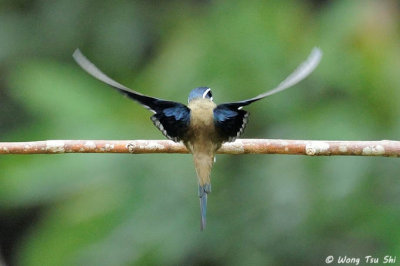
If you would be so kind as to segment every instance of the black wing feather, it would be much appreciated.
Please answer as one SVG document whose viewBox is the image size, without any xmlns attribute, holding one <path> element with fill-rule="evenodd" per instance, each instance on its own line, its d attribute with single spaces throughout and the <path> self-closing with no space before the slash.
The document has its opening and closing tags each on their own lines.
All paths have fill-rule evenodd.
<svg viewBox="0 0 400 266">
<path fill-rule="evenodd" d="M 188 107 L 180 103 L 171 101 L 164 100 L 144 95 L 128 88 L 110 78 L 101 71 L 82 54 L 79 49 L 76 49 L 72 56 L 75 60 L 84 70 L 97 79 L 107 84 L 116 89 L 121 93 L 136 101 L 154 113 L 156 113 L 150 118 L 159 130 L 168 138 L 175 141 L 181 141 L 189 126 L 190 120 L 190 111 Z"/>
<path fill-rule="evenodd" d="M 232 108 L 228 105 L 223 104 L 217 106 L 214 110 L 214 123 L 217 130 L 219 136 L 222 142 L 227 142 L 233 141 L 242 134 L 247 124 L 248 120 L 249 113 L 243 110 L 237 110 L 239 109 Z"/>
<path fill-rule="evenodd" d="M 158 112 L 151 117 L 151 119 L 156 127 L 162 132 L 164 136 L 176 142 L 181 141 L 188 129 L 190 122 L 190 110 L 186 106 L 182 105 L 176 105 L 169 107 L 163 109 L 162 111 Z"/>
</svg>

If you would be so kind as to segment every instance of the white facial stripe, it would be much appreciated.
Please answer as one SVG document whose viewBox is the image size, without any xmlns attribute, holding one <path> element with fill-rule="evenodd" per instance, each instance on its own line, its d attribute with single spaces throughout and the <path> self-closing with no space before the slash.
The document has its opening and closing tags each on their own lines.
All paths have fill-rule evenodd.
<svg viewBox="0 0 400 266">
<path fill-rule="evenodd" d="M 202 98 L 205 98 L 207 94 L 211 89 L 209 88 L 203 93 Z"/>
</svg>

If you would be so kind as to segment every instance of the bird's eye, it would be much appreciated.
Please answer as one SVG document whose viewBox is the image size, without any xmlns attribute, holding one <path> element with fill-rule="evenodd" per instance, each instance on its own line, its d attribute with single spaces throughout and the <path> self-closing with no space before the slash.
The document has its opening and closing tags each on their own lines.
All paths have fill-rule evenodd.
<svg viewBox="0 0 400 266">
<path fill-rule="evenodd" d="M 207 98 L 208 98 L 212 99 L 212 95 L 211 90 L 207 93 Z"/>
</svg>

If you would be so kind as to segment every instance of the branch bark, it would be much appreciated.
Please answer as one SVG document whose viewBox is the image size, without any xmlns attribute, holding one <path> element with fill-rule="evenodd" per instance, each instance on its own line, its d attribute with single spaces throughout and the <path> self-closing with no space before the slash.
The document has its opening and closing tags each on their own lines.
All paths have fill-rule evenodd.
<svg viewBox="0 0 400 266">
<path fill-rule="evenodd" d="M 299 140 L 267 139 L 239 139 L 231 143 L 225 143 L 218 151 L 219 154 L 283 154 L 300 155 L 319 156 L 342 155 L 365 156 L 381 156 L 400 157 L 400 141 L 383 140 L 379 141 L 321 141 Z M 130 153 L 134 154 L 151 153 L 189 153 L 184 145 L 168 140 L 60 140 L 47 140 L 45 141 L 19 142 L 0 142 L 0 154 L 48 154 L 71 153 Z"/>
</svg>

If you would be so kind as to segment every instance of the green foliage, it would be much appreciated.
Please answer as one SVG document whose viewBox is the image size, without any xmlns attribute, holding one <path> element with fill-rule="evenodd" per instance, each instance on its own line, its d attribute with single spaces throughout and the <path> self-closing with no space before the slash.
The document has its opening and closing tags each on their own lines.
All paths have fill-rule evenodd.
<svg viewBox="0 0 400 266">
<path fill-rule="evenodd" d="M 190 89 L 200 86 L 211 86 L 217 103 L 248 98 L 274 87 L 306 57 L 313 46 L 320 46 L 324 53 L 322 63 L 309 78 L 294 88 L 248 107 L 252 115 L 244 137 L 254 138 L 370 140 L 399 138 L 400 130 L 400 96 L 398 10 L 394 1 L 337 1 L 313 10 L 309 2 L 291 1 L 217 1 L 208 3 L 168 1 L 156 5 L 153 1 L 134 2 L 120 1 L 75 1 L 59 0 L 52 3 L 41 1 L 5 1 L 0 12 L 0 61 L 2 68 L 0 103 L 0 141 L 16 141 L 50 139 L 159 139 L 163 137 L 149 121 L 150 113 L 87 75 L 73 61 L 70 55 L 79 46 L 88 57 L 118 81 L 143 93 L 185 103 Z M 386 158 L 326 157 L 317 158 L 275 155 L 218 156 L 212 173 L 213 191 L 209 198 L 208 226 L 205 232 L 200 232 L 196 179 L 191 157 L 187 155 L 112 155 L 69 154 L 58 155 L 0 156 L 0 209 L 21 211 L 41 205 L 42 211 L 38 221 L 32 224 L 16 246 L 14 260 L 20 265 L 171 265 L 193 264 L 250 265 L 323 264 L 327 255 L 374 256 L 399 254 L 400 185 L 398 159 Z M 9 121 L 17 121 L 13 128 L 8 128 Z"/>
</svg>

